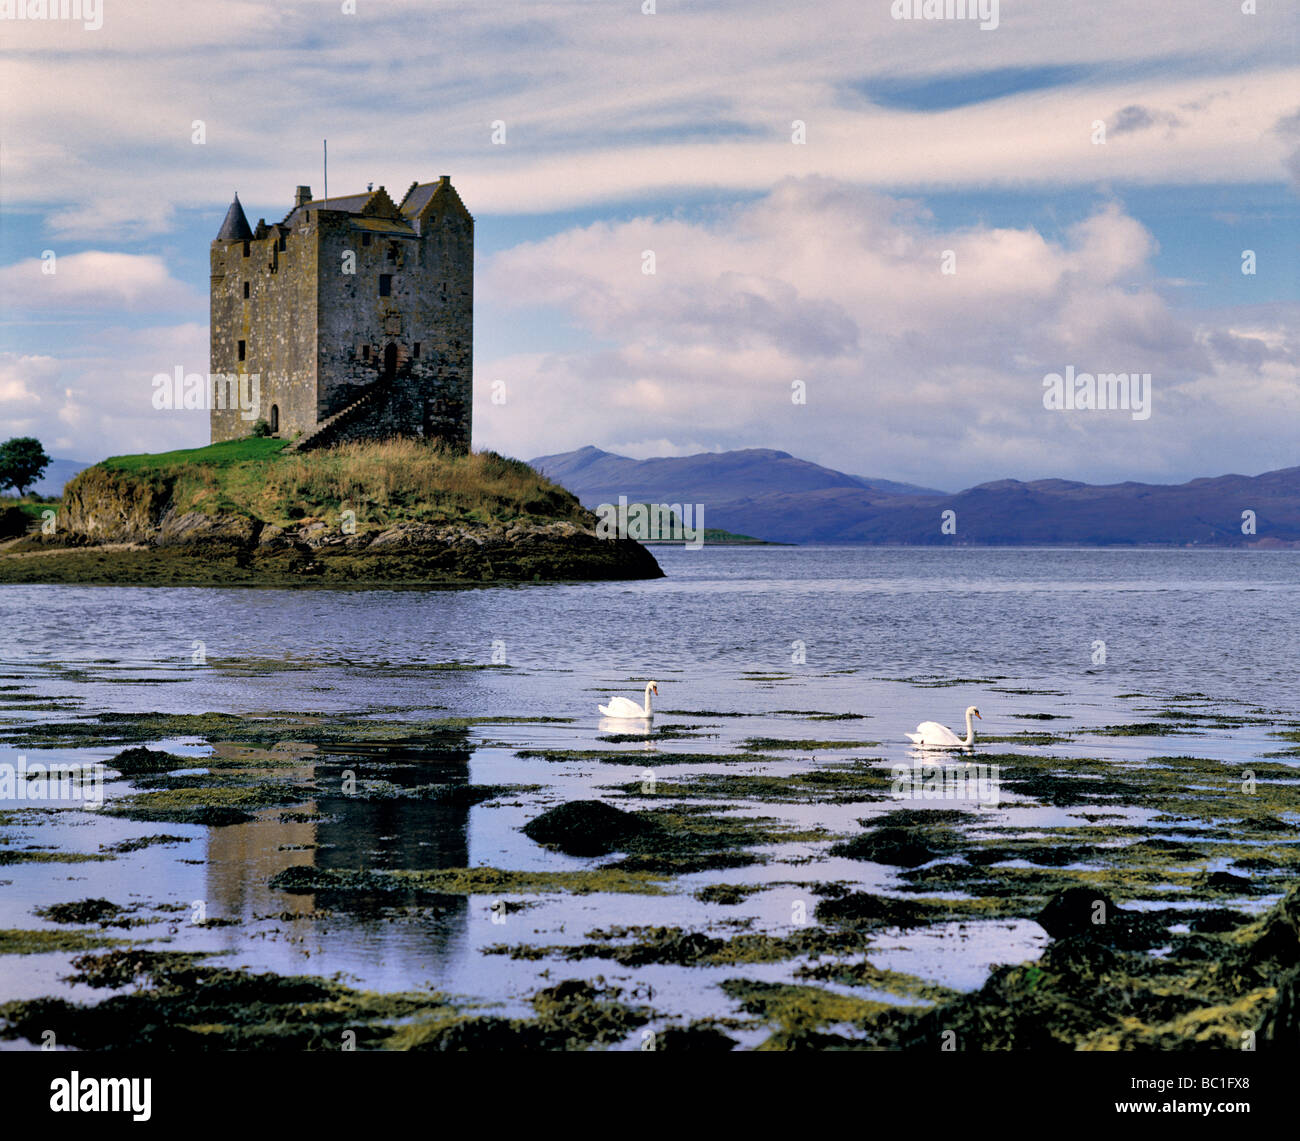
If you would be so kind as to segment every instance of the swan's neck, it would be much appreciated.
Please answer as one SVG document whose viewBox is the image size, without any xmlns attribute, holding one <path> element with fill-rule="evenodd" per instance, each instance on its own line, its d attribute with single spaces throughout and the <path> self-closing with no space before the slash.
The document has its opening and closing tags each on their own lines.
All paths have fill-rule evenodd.
<svg viewBox="0 0 1300 1141">
<path fill-rule="evenodd" d="M 645 691 L 644 708 L 646 715 L 650 715 L 652 712 L 652 692 L 651 688 L 648 684 Z"/>
<path fill-rule="evenodd" d="M 967 747 L 972 746 L 974 739 L 973 715 L 969 711 L 966 715 L 966 721 L 967 733 L 963 745 Z"/>
</svg>

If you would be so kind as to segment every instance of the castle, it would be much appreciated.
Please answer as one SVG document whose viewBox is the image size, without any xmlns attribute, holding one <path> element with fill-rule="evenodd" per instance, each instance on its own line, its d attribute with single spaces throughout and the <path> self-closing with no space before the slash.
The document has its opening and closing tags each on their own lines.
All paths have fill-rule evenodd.
<svg viewBox="0 0 1300 1141">
<path fill-rule="evenodd" d="M 420 437 L 468 451 L 471 437 L 472 383 L 473 219 L 446 175 L 434 183 L 413 184 L 396 205 L 383 187 L 325 201 L 312 200 L 310 186 L 297 187 L 293 208 L 279 224 L 250 228 L 237 194 L 210 249 L 211 288 L 210 370 L 214 377 L 258 376 L 260 414 L 274 435 L 294 440 L 293 448 L 317 447 L 345 440 Z M 251 428 L 238 409 L 216 399 L 210 415 L 212 443 L 246 436 Z"/>
</svg>

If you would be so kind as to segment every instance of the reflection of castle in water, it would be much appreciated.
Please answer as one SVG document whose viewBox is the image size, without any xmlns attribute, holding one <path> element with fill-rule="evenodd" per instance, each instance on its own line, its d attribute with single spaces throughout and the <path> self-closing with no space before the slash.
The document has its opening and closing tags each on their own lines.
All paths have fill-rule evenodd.
<svg viewBox="0 0 1300 1141">
<path fill-rule="evenodd" d="M 317 810 L 328 819 L 316 825 L 317 867 L 368 870 L 425 870 L 468 865 L 468 810 L 462 801 L 409 799 L 396 796 L 365 799 L 342 792 L 342 772 L 352 770 L 359 781 L 383 781 L 405 790 L 432 783 L 455 788 L 467 788 L 469 749 L 452 753 L 440 751 L 432 762 L 428 754 L 387 750 L 380 756 L 359 757 L 353 753 L 316 765 L 317 789 L 336 789 L 334 795 L 318 795 Z"/>
<path fill-rule="evenodd" d="M 468 799 L 454 796 L 435 800 L 400 796 L 399 790 L 434 784 L 454 790 L 468 787 L 470 750 L 466 736 L 438 742 L 436 752 L 349 744 L 349 752 L 335 754 L 326 748 L 308 756 L 296 776 L 312 780 L 319 791 L 315 800 L 288 810 L 267 812 L 256 823 L 210 828 L 207 847 L 207 899 L 209 916 L 245 919 L 286 914 L 308 915 L 317 910 L 333 912 L 320 943 L 328 953 L 332 934 L 356 941 L 344 931 L 367 928 L 362 957 L 380 964 L 395 953 L 408 960 L 416 949 L 417 966 L 440 954 L 468 928 L 468 899 L 449 896 L 431 910 L 426 896 L 419 915 L 428 918 L 428 939 L 415 947 L 405 929 L 377 917 L 376 908 L 416 904 L 414 896 L 368 899 L 335 893 L 300 895 L 270 890 L 268 880 L 284 868 L 299 865 L 342 870 L 425 870 L 468 866 Z M 392 796 L 365 795 L 371 781 L 392 785 Z M 357 794 L 344 792 L 346 773 L 354 774 Z M 295 817 L 320 814 L 323 820 L 303 821 Z M 306 923 L 295 926 L 295 934 L 305 934 Z M 393 933 L 392 939 L 372 928 Z"/>
</svg>

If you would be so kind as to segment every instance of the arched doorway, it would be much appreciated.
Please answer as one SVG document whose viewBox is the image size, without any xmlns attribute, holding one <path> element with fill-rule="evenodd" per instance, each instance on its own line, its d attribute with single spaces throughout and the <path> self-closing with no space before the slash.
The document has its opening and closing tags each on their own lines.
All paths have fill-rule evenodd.
<svg viewBox="0 0 1300 1141">
<path fill-rule="evenodd" d="M 279 412 L 278 405 L 272 404 L 270 411 L 269 426 L 272 434 L 279 432 Z"/>
<path fill-rule="evenodd" d="M 397 347 L 395 343 L 389 343 L 384 349 L 383 370 L 383 381 L 390 383 L 395 379 L 397 363 Z"/>
</svg>

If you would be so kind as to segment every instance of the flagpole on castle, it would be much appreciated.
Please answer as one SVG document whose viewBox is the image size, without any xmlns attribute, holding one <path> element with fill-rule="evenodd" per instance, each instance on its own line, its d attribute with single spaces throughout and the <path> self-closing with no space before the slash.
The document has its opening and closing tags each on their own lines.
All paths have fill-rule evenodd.
<svg viewBox="0 0 1300 1141">
<path fill-rule="evenodd" d="M 322 208 L 326 207 L 328 203 L 328 162 L 327 139 L 323 141 L 323 167 L 324 189 L 324 201 Z"/>
</svg>

